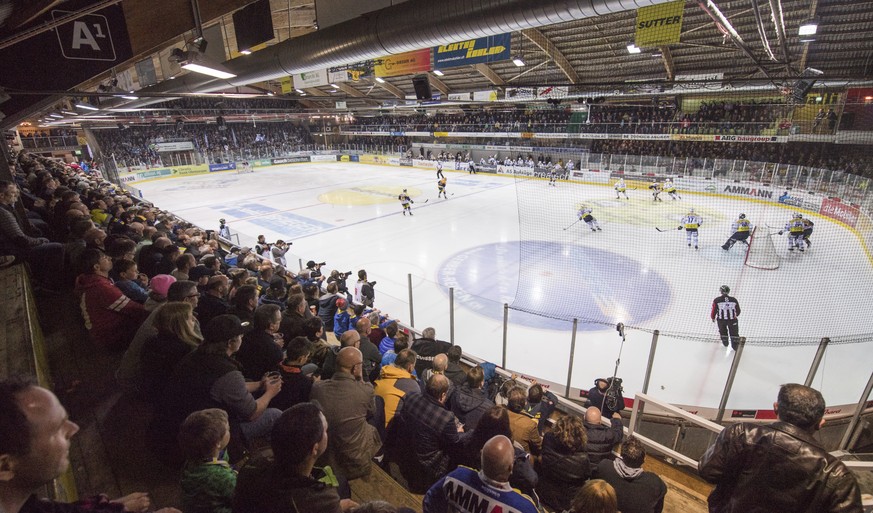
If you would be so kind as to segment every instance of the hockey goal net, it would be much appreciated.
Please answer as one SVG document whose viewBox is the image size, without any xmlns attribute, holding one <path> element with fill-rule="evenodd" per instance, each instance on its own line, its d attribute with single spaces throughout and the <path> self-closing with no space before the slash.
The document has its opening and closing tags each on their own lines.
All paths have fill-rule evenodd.
<svg viewBox="0 0 873 513">
<path fill-rule="evenodd" d="M 781 258 L 777 253 L 771 235 L 767 230 L 756 227 L 753 230 L 748 242 L 749 242 L 745 258 L 744 265 L 757 269 L 770 270 L 774 270 L 780 267 Z"/>
</svg>

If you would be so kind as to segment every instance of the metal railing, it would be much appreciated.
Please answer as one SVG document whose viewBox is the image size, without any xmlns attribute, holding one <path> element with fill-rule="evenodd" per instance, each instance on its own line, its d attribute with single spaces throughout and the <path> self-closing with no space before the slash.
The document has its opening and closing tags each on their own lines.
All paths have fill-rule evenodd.
<svg viewBox="0 0 873 513">
<path fill-rule="evenodd" d="M 26 149 L 48 148 L 63 149 L 80 146 L 77 136 L 46 136 L 44 137 L 21 137 L 22 146 Z"/>
</svg>

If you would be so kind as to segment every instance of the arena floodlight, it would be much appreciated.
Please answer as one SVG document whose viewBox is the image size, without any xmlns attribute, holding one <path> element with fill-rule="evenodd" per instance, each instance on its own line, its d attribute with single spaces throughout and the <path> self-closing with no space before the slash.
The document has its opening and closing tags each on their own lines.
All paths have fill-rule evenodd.
<svg viewBox="0 0 873 513">
<path fill-rule="evenodd" d="M 435 75 L 440 76 L 444 76 L 444 73 L 441 71 L 437 69 L 435 69 L 431 72 Z"/>
<path fill-rule="evenodd" d="M 84 102 L 76 102 L 75 107 L 88 110 L 99 111 L 100 109 L 89 104 Z"/>
<path fill-rule="evenodd" d="M 513 64 L 518 67 L 524 67 L 526 64 L 521 55 L 516 55 L 512 60 Z"/>
<path fill-rule="evenodd" d="M 384 83 L 386 82 L 383 78 L 379 77 L 375 77 L 375 81 L 379 83 Z"/>
<path fill-rule="evenodd" d="M 800 25 L 798 33 L 799 36 L 813 36 L 817 33 L 818 21 L 815 19 L 811 19 L 803 22 Z"/>
<path fill-rule="evenodd" d="M 222 65 L 211 61 L 206 55 L 196 50 L 186 51 L 176 47 L 171 53 L 169 60 L 176 62 L 184 69 L 206 75 L 221 79 L 229 79 L 237 76 Z"/>
<path fill-rule="evenodd" d="M 636 46 L 634 42 L 629 42 L 626 47 L 629 54 L 639 54 L 641 53 L 641 49 Z"/>
</svg>

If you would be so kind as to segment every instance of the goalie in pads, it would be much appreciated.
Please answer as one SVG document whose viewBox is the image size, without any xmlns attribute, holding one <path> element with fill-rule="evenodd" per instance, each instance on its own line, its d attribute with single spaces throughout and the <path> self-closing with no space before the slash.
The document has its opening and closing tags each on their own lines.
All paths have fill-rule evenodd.
<svg viewBox="0 0 873 513">
<path fill-rule="evenodd" d="M 749 238 L 753 227 L 749 220 L 747 220 L 745 214 L 741 213 L 736 221 L 732 225 L 732 229 L 733 233 L 727 241 L 722 245 L 722 249 L 729 251 L 736 242 L 742 242 L 747 245 L 748 245 L 747 239 Z"/>
</svg>

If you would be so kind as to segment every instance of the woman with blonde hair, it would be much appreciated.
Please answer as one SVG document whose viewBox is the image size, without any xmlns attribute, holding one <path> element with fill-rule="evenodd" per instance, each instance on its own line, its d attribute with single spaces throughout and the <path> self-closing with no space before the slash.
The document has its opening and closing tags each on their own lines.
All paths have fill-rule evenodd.
<svg viewBox="0 0 873 513">
<path fill-rule="evenodd" d="M 541 463 L 538 471 L 540 479 L 537 488 L 537 492 L 544 503 L 559 511 L 570 508 L 572 498 L 582 487 L 591 475 L 591 468 L 586 449 L 587 443 L 587 432 L 581 420 L 574 415 L 566 415 L 557 419 L 553 429 L 544 436 L 541 457 Z"/>
<path fill-rule="evenodd" d="M 141 356 L 141 363 L 144 391 L 149 399 L 156 398 L 161 391 L 164 383 L 168 380 L 176 363 L 198 346 L 202 340 L 195 329 L 195 321 L 192 304 L 185 302 L 174 302 L 164 303 L 154 315 L 153 324 L 157 331 L 156 335 L 144 343 Z"/>
<path fill-rule="evenodd" d="M 596 479 L 589 481 L 581 488 L 572 501 L 572 506 L 568 513 L 618 513 L 617 504 L 617 496 L 613 487 L 604 480 Z"/>
</svg>

